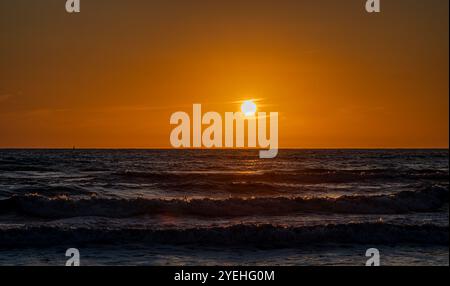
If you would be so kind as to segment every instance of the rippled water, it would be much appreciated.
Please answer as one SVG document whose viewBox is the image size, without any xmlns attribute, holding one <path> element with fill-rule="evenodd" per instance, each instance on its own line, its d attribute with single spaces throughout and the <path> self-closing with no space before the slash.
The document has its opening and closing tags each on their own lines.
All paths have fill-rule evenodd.
<svg viewBox="0 0 450 286">
<path fill-rule="evenodd" d="M 277 159 L 260 160 L 256 151 L 113 150 L 0 150 L 0 264 L 61 264 L 66 247 L 79 247 L 89 264 L 124 265 L 206 265 L 259 265 L 263 264 L 294 265 L 364 265 L 366 245 L 385 249 L 385 263 L 393 265 L 448 265 L 448 216 L 449 150 L 281 150 Z"/>
</svg>

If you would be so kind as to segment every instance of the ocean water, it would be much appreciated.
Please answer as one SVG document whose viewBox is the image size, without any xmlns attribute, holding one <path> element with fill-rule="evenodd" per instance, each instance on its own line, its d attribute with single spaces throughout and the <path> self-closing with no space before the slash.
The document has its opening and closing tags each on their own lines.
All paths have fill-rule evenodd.
<svg viewBox="0 0 450 286">
<path fill-rule="evenodd" d="M 260 160 L 256 150 L 4 150 L 0 150 L 0 265 L 64 265 L 66 248 L 79 248 L 82 265 L 350 265 L 363 266 L 368 258 L 364 256 L 368 248 L 379 248 L 382 265 L 449 265 L 449 150 L 281 150 L 276 159 Z"/>
</svg>

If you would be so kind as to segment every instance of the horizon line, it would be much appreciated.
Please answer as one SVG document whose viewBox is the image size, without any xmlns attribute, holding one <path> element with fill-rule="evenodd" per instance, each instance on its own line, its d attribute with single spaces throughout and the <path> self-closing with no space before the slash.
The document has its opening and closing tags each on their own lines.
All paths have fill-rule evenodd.
<svg viewBox="0 0 450 286">
<path fill-rule="evenodd" d="M 183 148 L 161 147 L 81 147 L 79 148 L 75 146 L 73 147 L 0 147 L 0 150 L 183 150 L 187 151 L 222 150 L 235 150 L 239 151 L 246 150 L 254 150 L 256 151 L 269 149 L 267 148 Z M 450 148 L 449 146 L 445 147 L 286 147 L 278 148 L 278 150 L 449 150 Z"/>
</svg>

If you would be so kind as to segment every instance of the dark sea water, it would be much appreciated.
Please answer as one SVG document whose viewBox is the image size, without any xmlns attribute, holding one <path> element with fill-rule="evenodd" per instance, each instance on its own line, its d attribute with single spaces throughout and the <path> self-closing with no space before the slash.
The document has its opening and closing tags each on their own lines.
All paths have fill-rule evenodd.
<svg viewBox="0 0 450 286">
<path fill-rule="evenodd" d="M 257 151 L 141 150 L 0 150 L 0 265 L 64 265 L 66 248 L 79 248 L 83 265 L 365 265 L 367 248 L 380 249 L 382 265 L 449 265 L 449 150 L 280 150 L 277 159 L 260 160 Z"/>
</svg>

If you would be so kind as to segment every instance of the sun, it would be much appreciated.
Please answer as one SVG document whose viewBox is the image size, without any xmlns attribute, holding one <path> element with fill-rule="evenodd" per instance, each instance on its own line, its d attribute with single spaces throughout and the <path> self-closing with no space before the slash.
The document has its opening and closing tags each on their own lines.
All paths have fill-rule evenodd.
<svg viewBox="0 0 450 286">
<path fill-rule="evenodd" d="M 246 100 L 248 101 L 244 101 L 241 106 L 241 110 L 245 115 L 246 116 L 253 116 L 256 114 L 257 108 L 256 104 L 251 100 Z"/>
</svg>

